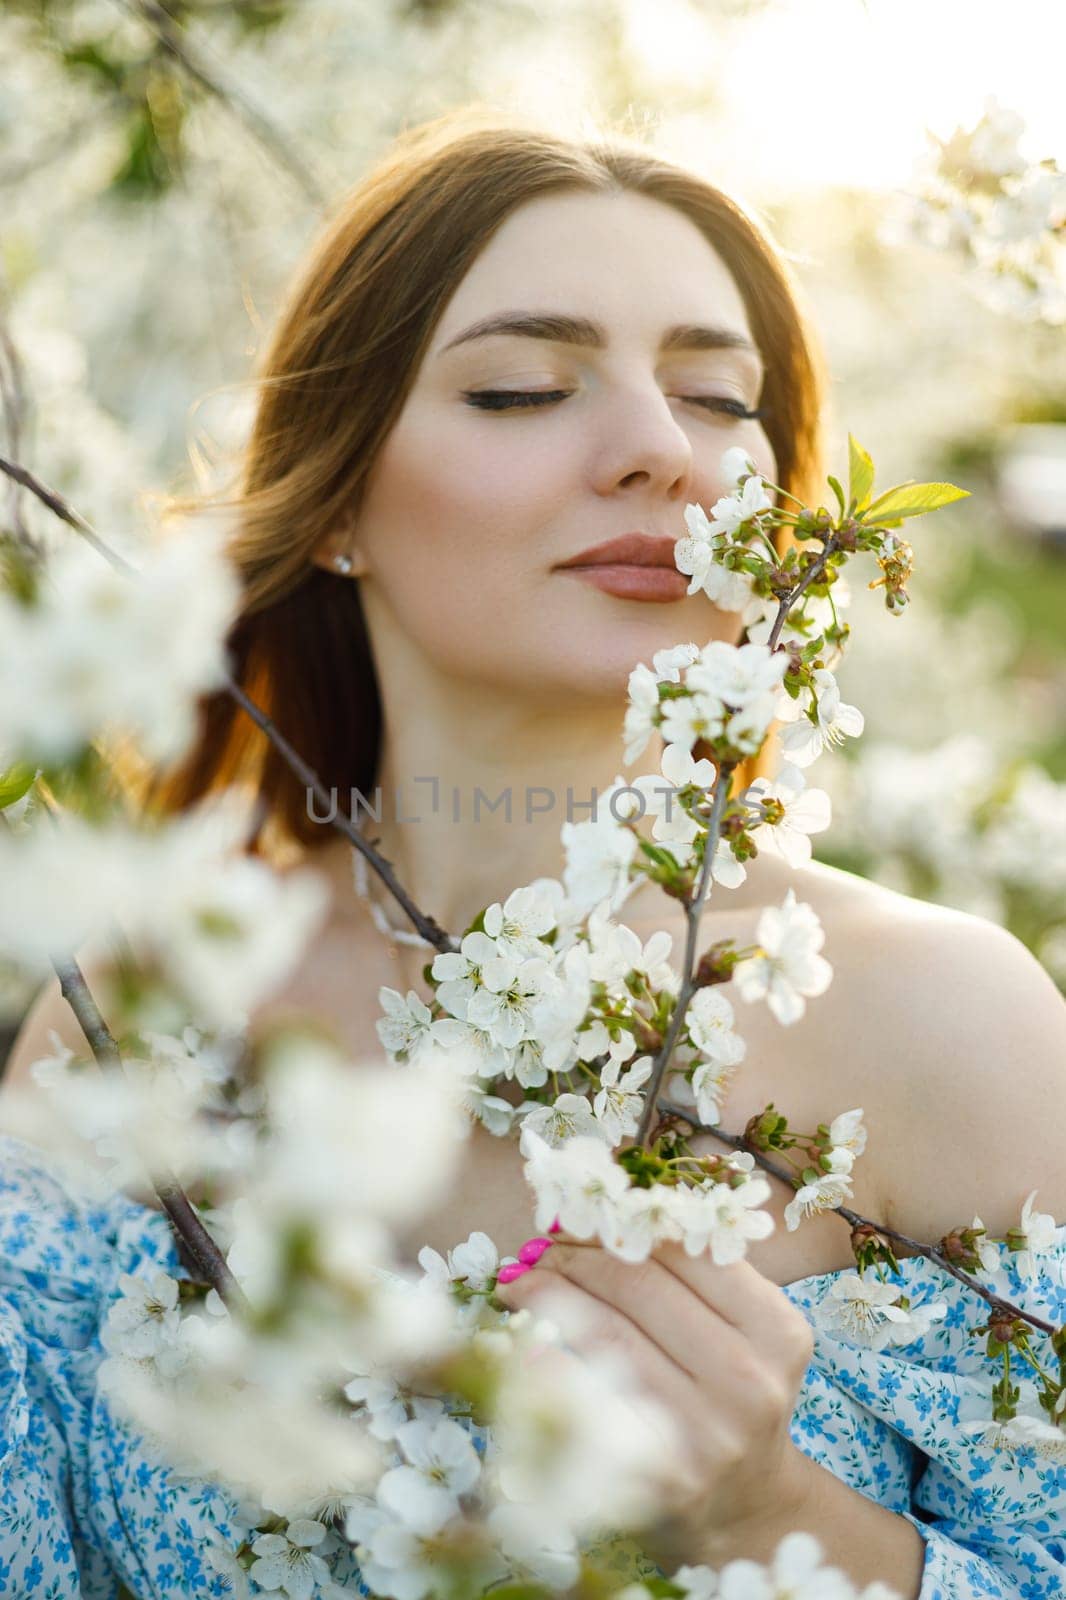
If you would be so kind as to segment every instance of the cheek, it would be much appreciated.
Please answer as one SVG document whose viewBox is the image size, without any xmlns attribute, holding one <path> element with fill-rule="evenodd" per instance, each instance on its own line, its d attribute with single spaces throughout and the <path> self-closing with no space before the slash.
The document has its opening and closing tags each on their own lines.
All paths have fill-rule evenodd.
<svg viewBox="0 0 1066 1600">
<path fill-rule="evenodd" d="M 388 583 L 402 570 L 408 582 L 436 583 L 443 575 L 452 586 L 466 579 L 476 583 L 483 597 L 499 577 L 535 568 L 538 560 L 554 559 L 537 545 L 553 506 L 552 489 L 560 479 L 515 436 L 513 442 L 487 435 L 487 426 L 443 426 L 426 420 L 393 431 L 380 459 L 363 515 L 368 556 L 375 576 Z"/>
</svg>

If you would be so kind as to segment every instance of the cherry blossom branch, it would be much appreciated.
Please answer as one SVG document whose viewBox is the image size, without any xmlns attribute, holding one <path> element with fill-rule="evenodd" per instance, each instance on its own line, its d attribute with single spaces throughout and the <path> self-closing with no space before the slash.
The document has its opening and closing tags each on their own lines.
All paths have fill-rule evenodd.
<svg viewBox="0 0 1066 1600">
<path fill-rule="evenodd" d="M 1050 1336 L 1058 1332 L 1056 1325 L 999 1297 L 950 1259 L 939 1245 L 928 1245 L 882 1223 L 863 1216 L 845 1205 L 824 1208 L 841 1216 L 853 1231 L 857 1228 L 868 1228 L 910 1249 L 913 1253 L 924 1257 L 940 1267 L 986 1301 L 995 1313 L 1021 1319 Z M 733 1134 L 717 1125 L 706 1125 L 679 1104 L 663 1100 L 660 1108 L 671 1117 L 681 1120 L 694 1132 L 704 1132 L 735 1149 L 751 1154 L 757 1166 L 795 1190 L 794 1178 L 784 1167 L 772 1160 L 743 1134 Z"/>
<path fill-rule="evenodd" d="M 347 816 L 338 813 L 330 818 L 330 824 L 363 854 L 419 933 L 440 951 L 450 952 L 458 949 L 458 942 L 429 915 L 422 912 L 397 879 L 390 862 L 375 849 Z M 126 576 L 137 577 L 137 569 L 111 549 L 74 507 L 62 496 L 46 486 L 28 469 L 0 457 L 0 470 L 35 495 L 51 512 L 86 538 L 101 555 Z M 327 812 L 332 810 L 330 797 L 317 774 L 300 756 L 270 718 L 228 673 L 223 676 L 222 687 L 257 725 L 277 750 L 288 767 Z"/>
<path fill-rule="evenodd" d="M 645 1101 L 635 1137 L 636 1145 L 645 1145 L 655 1113 L 659 1092 L 691 999 L 695 992 L 696 950 L 700 918 L 711 883 L 713 865 L 719 839 L 722 818 L 728 798 L 736 762 L 723 762 L 720 766 L 708 828 L 704 841 L 704 852 L 696 894 L 686 902 L 686 940 L 683 964 L 683 981 L 672 1011 L 667 1034 L 655 1059 L 645 1094 Z"/>
<path fill-rule="evenodd" d="M 149 27 L 163 48 L 189 77 L 246 125 L 256 138 L 295 180 L 307 201 L 321 208 L 325 206 L 327 198 L 307 164 L 288 144 L 273 123 L 235 87 L 227 85 L 205 65 L 181 34 L 168 10 L 156 0 L 114 0 L 118 5 Z"/>
<path fill-rule="evenodd" d="M 179 1248 L 183 1246 L 191 1264 L 231 1308 L 246 1305 L 245 1298 L 227 1263 L 176 1177 L 165 1172 L 160 1178 L 152 1171 L 149 1175 L 155 1192 L 176 1236 Z M 73 1011 L 96 1061 L 104 1072 L 125 1076 L 125 1069 L 119 1048 L 99 1008 L 77 960 L 72 957 L 53 958 L 52 965 L 58 977 L 62 995 Z M 44 808 L 54 824 L 58 821 L 59 809 L 38 782 L 37 789 Z"/>
<path fill-rule="evenodd" d="M 209 1283 L 231 1309 L 246 1306 L 245 1298 L 224 1257 L 201 1220 L 183 1188 L 174 1176 L 167 1174 L 158 1178 L 152 1173 L 153 1186 L 177 1240 L 205 1282 Z M 125 1073 L 122 1058 L 115 1040 L 105 1022 L 77 961 L 70 958 L 53 960 L 63 995 L 74 1012 L 96 1060 L 104 1071 Z"/>
<path fill-rule="evenodd" d="M 776 648 L 786 617 L 798 598 L 815 582 L 824 574 L 829 556 L 840 547 L 835 534 L 827 539 L 820 554 L 789 593 L 780 599 L 778 613 L 767 641 L 768 648 L 771 652 Z"/>
</svg>

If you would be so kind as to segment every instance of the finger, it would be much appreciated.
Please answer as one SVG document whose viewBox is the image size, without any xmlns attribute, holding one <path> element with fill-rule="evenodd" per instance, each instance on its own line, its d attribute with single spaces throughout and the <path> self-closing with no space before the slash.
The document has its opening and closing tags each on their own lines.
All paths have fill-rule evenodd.
<svg viewBox="0 0 1066 1600">
<path fill-rule="evenodd" d="M 752 1355 L 743 1337 L 682 1280 L 654 1257 L 638 1263 L 624 1262 L 597 1246 L 557 1244 L 537 1269 L 566 1278 L 628 1318 L 698 1385 L 705 1387 L 715 1382 L 724 1366 L 746 1376 Z"/>
<path fill-rule="evenodd" d="M 632 1321 L 619 1306 L 610 1304 L 559 1271 L 545 1271 L 543 1264 L 497 1291 L 498 1296 L 515 1309 L 524 1307 L 557 1323 L 565 1338 L 578 1352 L 591 1351 L 620 1357 L 632 1370 L 638 1381 L 666 1404 L 679 1418 L 691 1417 L 700 1399 L 691 1375 L 646 1330 Z"/>
<path fill-rule="evenodd" d="M 745 1260 L 718 1267 L 708 1253 L 692 1258 L 678 1244 L 666 1243 L 656 1248 L 654 1257 L 666 1271 L 687 1286 L 692 1293 L 737 1331 L 762 1360 L 792 1377 L 803 1375 L 813 1352 L 813 1332 L 807 1319 L 780 1287 Z"/>
</svg>

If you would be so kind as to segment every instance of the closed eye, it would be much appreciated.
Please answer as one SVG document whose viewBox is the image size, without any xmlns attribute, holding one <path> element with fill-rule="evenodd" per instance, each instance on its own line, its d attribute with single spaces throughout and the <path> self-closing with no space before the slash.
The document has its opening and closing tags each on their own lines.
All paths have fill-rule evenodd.
<svg viewBox="0 0 1066 1600">
<path fill-rule="evenodd" d="M 477 408 L 496 411 L 526 408 L 537 408 L 556 403 L 569 397 L 572 391 L 511 391 L 486 389 L 478 391 L 463 391 L 464 401 Z M 680 396 L 689 403 L 742 420 L 760 419 L 768 414 L 766 408 L 750 409 L 741 401 L 726 397 L 704 396 Z"/>
</svg>

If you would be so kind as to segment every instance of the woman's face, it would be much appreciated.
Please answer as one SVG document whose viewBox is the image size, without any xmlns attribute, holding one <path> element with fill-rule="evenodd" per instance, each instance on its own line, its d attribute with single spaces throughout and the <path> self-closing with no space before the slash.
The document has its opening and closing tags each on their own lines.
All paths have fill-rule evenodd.
<svg viewBox="0 0 1066 1600">
<path fill-rule="evenodd" d="M 765 477 L 776 478 L 776 461 L 760 422 L 734 417 L 721 403 L 750 410 L 758 405 L 763 370 L 740 294 L 726 266 L 693 223 L 669 206 L 643 196 L 571 193 L 528 201 L 505 221 L 469 269 L 442 315 L 401 413 L 385 442 L 345 547 L 353 556 L 379 668 L 388 664 L 390 636 L 405 635 L 439 673 L 552 702 L 563 694 L 618 698 L 634 664 L 673 644 L 739 637 L 739 617 L 718 610 L 702 593 L 660 601 L 622 597 L 558 567 L 590 547 L 633 532 L 674 541 L 685 535 L 684 506 L 693 501 L 707 509 L 729 489 L 719 462 L 728 446 L 743 446 Z M 505 332 L 471 337 L 474 325 L 506 313 L 583 319 L 599 329 L 598 343 Z M 720 348 L 665 348 L 670 331 L 685 324 L 721 329 L 735 341 Z M 478 407 L 470 395 L 488 389 L 564 396 L 503 411 Z"/>
</svg>

